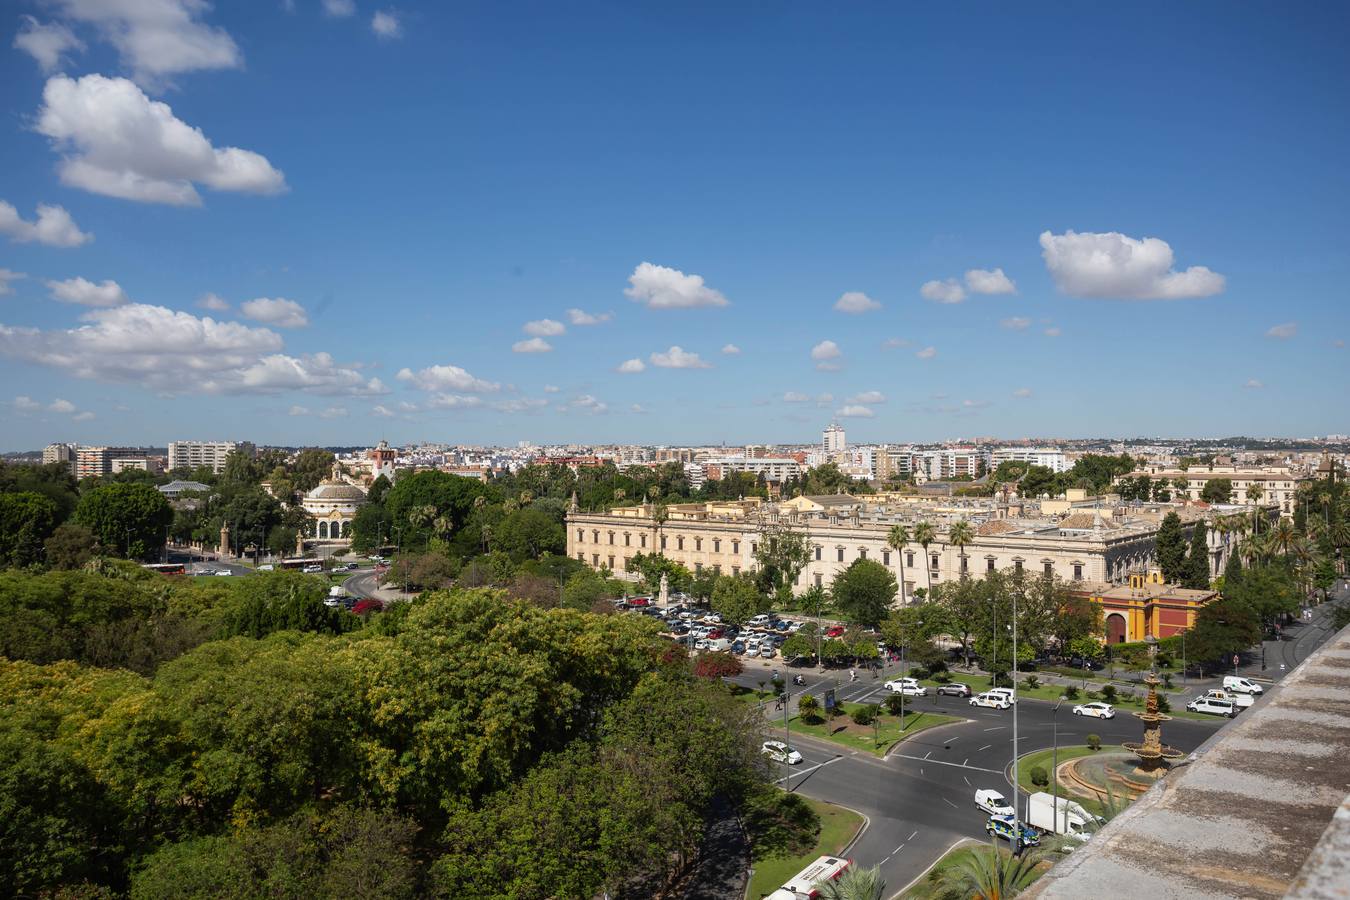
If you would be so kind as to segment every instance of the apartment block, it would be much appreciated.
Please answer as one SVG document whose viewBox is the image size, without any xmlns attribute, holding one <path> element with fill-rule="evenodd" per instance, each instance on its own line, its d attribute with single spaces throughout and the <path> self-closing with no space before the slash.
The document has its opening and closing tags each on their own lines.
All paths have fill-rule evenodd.
<svg viewBox="0 0 1350 900">
<path fill-rule="evenodd" d="M 238 451 L 253 456 L 256 452 L 255 444 L 248 442 L 220 441 L 175 441 L 168 444 L 168 465 L 170 469 L 209 467 L 217 474 L 223 471 L 227 457 L 232 452 Z"/>
</svg>

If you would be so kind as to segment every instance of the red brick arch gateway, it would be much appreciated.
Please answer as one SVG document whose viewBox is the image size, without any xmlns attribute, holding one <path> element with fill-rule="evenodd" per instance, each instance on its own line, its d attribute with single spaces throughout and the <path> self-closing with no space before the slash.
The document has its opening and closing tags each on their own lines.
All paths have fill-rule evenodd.
<svg viewBox="0 0 1350 900">
<path fill-rule="evenodd" d="M 1127 625 L 1125 617 L 1121 614 L 1117 613 L 1111 613 L 1106 618 L 1107 643 L 1112 644 L 1122 643 L 1126 641 L 1127 631 Z"/>
</svg>

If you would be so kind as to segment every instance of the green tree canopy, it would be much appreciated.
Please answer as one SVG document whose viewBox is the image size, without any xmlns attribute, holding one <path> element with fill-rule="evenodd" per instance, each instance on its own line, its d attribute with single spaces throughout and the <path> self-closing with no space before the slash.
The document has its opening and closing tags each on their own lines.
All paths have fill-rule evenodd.
<svg viewBox="0 0 1350 900">
<path fill-rule="evenodd" d="M 753 579 L 744 575 L 738 576 L 721 576 L 717 578 L 712 592 L 711 601 L 712 609 L 720 615 L 724 621 L 740 627 L 753 616 L 771 610 L 771 602 L 761 591 Z"/>
<path fill-rule="evenodd" d="M 1212 478 L 1205 481 L 1201 493 L 1201 500 L 1210 503 L 1228 503 L 1232 501 L 1233 493 L 1232 481 L 1227 478 Z"/>
<path fill-rule="evenodd" d="M 173 520 L 173 511 L 168 502 L 156 488 L 143 484 L 114 484 L 94 488 L 81 497 L 75 512 L 75 522 L 89 528 L 103 547 L 122 551 L 130 559 L 142 559 L 158 553 L 165 543 L 166 530 Z"/>
<path fill-rule="evenodd" d="M 1157 557 L 1164 579 L 1169 583 L 1178 584 L 1184 580 L 1186 573 L 1185 561 L 1187 545 L 1179 517 L 1175 512 L 1168 512 L 1163 518 L 1155 539 Z"/>
<path fill-rule="evenodd" d="M 848 615 L 857 623 L 874 627 L 885 617 L 898 589 L 896 578 L 889 570 L 874 560 L 858 559 L 836 576 L 832 584 L 831 593 L 837 607 Z"/>
<path fill-rule="evenodd" d="M 10 493 L 0 493 L 0 567 L 21 567 L 41 562 L 44 555 L 44 543 L 54 534 L 59 522 L 59 507 L 50 497 L 38 492 L 25 491 Z"/>
</svg>

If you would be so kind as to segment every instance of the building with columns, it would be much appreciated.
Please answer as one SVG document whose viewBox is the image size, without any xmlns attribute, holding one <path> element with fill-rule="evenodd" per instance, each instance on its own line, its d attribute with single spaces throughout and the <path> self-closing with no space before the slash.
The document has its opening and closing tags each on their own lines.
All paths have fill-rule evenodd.
<svg viewBox="0 0 1350 900">
<path fill-rule="evenodd" d="M 304 496 L 301 501 L 302 506 L 313 522 L 308 537 L 316 540 L 350 542 L 352 523 L 358 510 L 366 501 L 365 491 L 343 479 L 335 462 L 330 478 L 322 482 Z"/>
</svg>

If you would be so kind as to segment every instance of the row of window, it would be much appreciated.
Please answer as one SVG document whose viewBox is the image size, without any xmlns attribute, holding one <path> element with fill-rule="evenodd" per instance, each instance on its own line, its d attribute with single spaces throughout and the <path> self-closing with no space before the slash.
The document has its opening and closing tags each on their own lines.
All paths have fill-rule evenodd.
<svg viewBox="0 0 1350 900">
<path fill-rule="evenodd" d="M 710 540 L 712 552 L 721 554 L 723 540 L 718 537 Z M 703 552 L 704 539 L 696 536 L 693 540 L 693 550 Z M 739 555 L 741 542 L 737 540 L 730 540 L 730 553 Z M 676 550 L 686 550 L 686 537 L 676 536 Z M 631 547 L 633 535 L 629 532 L 623 532 L 623 546 Z M 597 529 L 592 529 L 592 543 L 601 544 L 601 532 Z M 607 531 L 608 545 L 616 545 L 616 531 Z M 577 543 L 585 543 L 585 529 L 577 528 Z M 647 534 L 639 534 L 639 547 L 645 549 L 647 545 Z M 662 550 L 668 549 L 668 537 L 663 534 L 660 538 L 660 546 Z M 757 549 L 757 545 L 752 544 L 752 552 Z"/>
<path fill-rule="evenodd" d="M 591 553 L 591 564 L 597 568 L 601 566 L 601 555 L 597 553 Z M 606 556 L 606 564 L 611 570 L 615 570 L 616 556 L 611 554 Z M 577 551 L 576 557 L 579 562 L 586 563 L 586 553 Z M 711 569 L 715 575 L 722 575 L 722 566 L 714 564 Z M 701 574 L 704 567 L 702 563 L 695 562 L 694 569 L 696 574 Z M 740 574 L 741 566 L 731 566 L 731 574 L 735 576 Z M 630 557 L 622 557 L 623 570 L 627 570 L 630 561 Z"/>
</svg>

